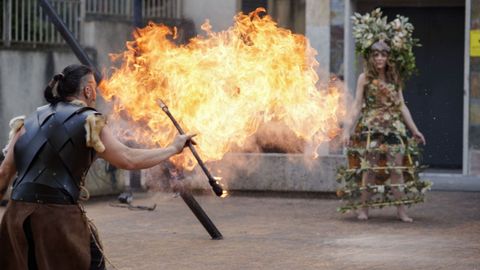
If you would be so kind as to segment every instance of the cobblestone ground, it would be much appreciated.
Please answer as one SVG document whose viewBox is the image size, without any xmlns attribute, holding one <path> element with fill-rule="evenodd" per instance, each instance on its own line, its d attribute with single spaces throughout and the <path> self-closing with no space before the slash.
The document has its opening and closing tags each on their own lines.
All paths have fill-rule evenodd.
<svg viewBox="0 0 480 270">
<path fill-rule="evenodd" d="M 352 214 L 340 215 L 335 210 L 339 205 L 337 200 L 322 198 L 296 198 L 253 196 L 233 196 L 223 199 L 207 196 L 195 196 L 199 202 L 222 233 L 226 239 L 217 241 L 211 240 L 203 228 L 180 198 L 174 198 L 172 194 L 158 193 L 137 194 L 133 203 L 147 205 L 157 203 L 156 211 L 131 211 L 126 209 L 110 207 L 107 200 L 97 200 L 87 204 L 88 215 L 94 220 L 100 231 L 108 258 L 120 269 L 304 269 L 417 269 L 480 270 L 480 193 L 468 192 L 429 192 L 428 202 L 409 209 L 409 214 L 416 220 L 411 225 L 396 220 L 394 208 L 372 211 L 370 221 L 358 222 Z"/>
</svg>

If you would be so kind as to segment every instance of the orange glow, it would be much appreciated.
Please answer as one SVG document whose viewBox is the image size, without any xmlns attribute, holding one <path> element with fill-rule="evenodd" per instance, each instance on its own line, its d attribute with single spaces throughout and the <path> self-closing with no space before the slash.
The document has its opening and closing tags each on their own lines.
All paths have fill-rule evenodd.
<svg viewBox="0 0 480 270">
<path fill-rule="evenodd" d="M 279 27 L 269 16 L 259 17 L 258 10 L 248 15 L 238 14 L 233 27 L 221 32 L 213 32 L 208 21 L 201 26 L 206 35 L 193 38 L 187 45 L 177 46 L 171 40 L 175 35 L 176 30 L 151 23 L 143 29 L 139 29 L 134 41 L 127 43 L 128 50 L 115 57 L 123 62 L 120 68 L 112 70 L 112 75 L 100 85 L 103 96 L 114 104 L 114 117 L 125 119 L 125 115 L 137 123 L 143 123 L 142 128 L 134 131 L 135 140 L 148 144 L 166 146 L 178 132 L 156 102 L 161 98 L 187 133 L 196 133 L 197 150 L 205 161 L 219 160 L 233 147 L 241 149 L 248 137 L 255 133 L 260 124 L 272 121 L 282 122 L 291 129 L 298 138 L 316 146 L 337 135 L 339 131 L 339 118 L 345 114 L 342 105 L 343 90 L 338 88 L 332 83 L 322 89 L 316 86 L 318 82 L 316 52 L 305 37 Z M 185 154 L 175 158 L 174 162 L 190 170 L 196 163 L 192 155 Z"/>
<path fill-rule="evenodd" d="M 215 181 L 216 179 L 217 184 L 218 184 L 222 187 L 223 191 L 221 196 L 219 197 L 224 198 L 225 198 L 229 196 L 229 194 L 227 190 L 225 188 L 221 182 L 222 178 L 223 177 L 220 177 L 214 176 Z"/>
</svg>

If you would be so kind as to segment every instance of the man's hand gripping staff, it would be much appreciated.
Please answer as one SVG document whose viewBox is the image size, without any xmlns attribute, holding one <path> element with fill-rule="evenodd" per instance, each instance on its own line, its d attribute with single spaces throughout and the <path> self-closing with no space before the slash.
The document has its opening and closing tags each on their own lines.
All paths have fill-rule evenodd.
<svg viewBox="0 0 480 270">
<path fill-rule="evenodd" d="M 188 140 L 187 144 L 198 163 L 207 177 L 212 188 L 212 189 L 217 196 L 221 197 L 224 193 L 222 186 L 214 178 L 211 174 L 201 158 L 198 153 L 194 147 L 192 140 Z M 180 134 L 185 134 L 185 133 L 179 124 L 170 112 L 166 104 L 160 99 L 159 100 L 158 98 L 157 103 L 170 119 Z"/>
</svg>

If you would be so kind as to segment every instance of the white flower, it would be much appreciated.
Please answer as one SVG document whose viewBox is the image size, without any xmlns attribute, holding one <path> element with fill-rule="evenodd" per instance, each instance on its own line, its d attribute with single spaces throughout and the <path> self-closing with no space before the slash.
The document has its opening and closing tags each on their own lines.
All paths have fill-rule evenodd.
<svg viewBox="0 0 480 270">
<path fill-rule="evenodd" d="M 397 30 L 401 28 L 402 24 L 400 20 L 399 19 L 398 17 L 397 19 L 396 19 L 392 21 L 392 25 L 393 29 Z"/>
</svg>

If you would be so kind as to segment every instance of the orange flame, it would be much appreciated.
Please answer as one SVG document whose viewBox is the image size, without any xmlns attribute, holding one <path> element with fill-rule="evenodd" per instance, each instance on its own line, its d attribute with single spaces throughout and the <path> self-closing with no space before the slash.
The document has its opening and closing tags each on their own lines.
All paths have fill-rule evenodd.
<svg viewBox="0 0 480 270">
<path fill-rule="evenodd" d="M 108 100 L 114 100 L 114 116 L 127 115 L 134 121 L 145 123 L 142 129 L 136 130 L 136 140 L 151 144 L 167 145 L 178 132 L 156 103 L 159 98 L 165 102 L 182 127 L 189 133 L 196 133 L 197 150 L 205 161 L 219 160 L 233 147 L 242 147 L 249 136 L 255 133 L 260 124 L 271 121 L 282 122 L 291 129 L 298 138 L 317 145 L 330 139 L 338 133 L 338 120 L 344 113 L 341 103 L 342 91 L 332 83 L 324 89 L 317 89 L 318 76 L 316 72 L 319 63 L 314 59 L 316 52 L 305 37 L 279 27 L 269 16 L 259 17 L 260 8 L 248 15 L 240 13 L 236 16 L 234 26 L 223 32 L 213 32 L 208 21 L 201 27 L 207 34 L 192 39 L 187 45 L 177 46 L 170 40 L 177 30 L 152 23 L 135 33 L 135 41 L 127 43 L 128 50 L 115 57 L 122 60 L 122 67 L 113 70 L 113 74 L 100 85 L 104 97 Z M 184 155 L 174 160 L 187 168 L 192 168 L 195 163 L 192 155 Z"/>
</svg>

